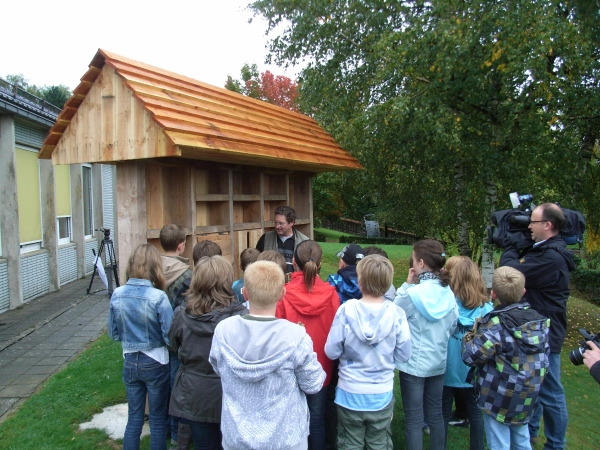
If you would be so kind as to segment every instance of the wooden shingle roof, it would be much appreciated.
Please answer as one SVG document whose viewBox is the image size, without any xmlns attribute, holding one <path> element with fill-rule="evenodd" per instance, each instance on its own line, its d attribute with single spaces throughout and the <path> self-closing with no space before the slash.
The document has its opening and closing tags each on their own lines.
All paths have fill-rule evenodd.
<svg viewBox="0 0 600 450">
<path fill-rule="evenodd" d="M 310 117 L 297 113 L 177 74 L 123 57 L 100 49 L 52 128 L 39 154 L 40 158 L 52 158 L 55 164 L 67 164 L 87 162 L 113 162 L 125 160 L 162 157 L 174 157 L 317 172 L 334 171 L 363 168 L 359 162 L 341 147 Z"/>
</svg>

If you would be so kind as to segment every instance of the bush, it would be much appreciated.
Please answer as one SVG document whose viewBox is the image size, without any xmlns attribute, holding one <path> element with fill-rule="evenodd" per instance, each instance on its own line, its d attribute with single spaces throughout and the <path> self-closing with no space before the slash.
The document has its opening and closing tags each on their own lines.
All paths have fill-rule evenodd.
<svg viewBox="0 0 600 450">
<path fill-rule="evenodd" d="M 571 274 L 571 281 L 573 284 L 579 291 L 590 295 L 593 302 L 600 304 L 600 296 L 597 295 L 600 293 L 600 272 L 595 270 L 587 269 L 575 269 Z"/>
<path fill-rule="evenodd" d="M 391 238 L 369 238 L 362 236 L 342 236 L 338 239 L 340 243 L 350 243 L 363 245 L 414 245 L 415 239 L 411 237 Z"/>
<path fill-rule="evenodd" d="M 324 233 L 316 231 L 314 231 L 314 240 L 318 242 L 326 242 L 326 237 Z"/>
</svg>

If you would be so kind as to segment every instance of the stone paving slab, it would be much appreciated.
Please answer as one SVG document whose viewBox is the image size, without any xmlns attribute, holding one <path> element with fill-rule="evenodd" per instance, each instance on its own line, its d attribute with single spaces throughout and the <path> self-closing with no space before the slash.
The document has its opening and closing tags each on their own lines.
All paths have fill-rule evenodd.
<svg viewBox="0 0 600 450">
<path fill-rule="evenodd" d="M 108 314 L 109 298 L 99 281 L 94 280 L 90 295 L 86 293 L 90 278 L 78 280 L 65 286 L 60 291 L 48 294 L 33 300 L 19 308 L 0 314 L 0 423 L 45 382 L 49 377 L 63 367 L 105 331 Z"/>
</svg>

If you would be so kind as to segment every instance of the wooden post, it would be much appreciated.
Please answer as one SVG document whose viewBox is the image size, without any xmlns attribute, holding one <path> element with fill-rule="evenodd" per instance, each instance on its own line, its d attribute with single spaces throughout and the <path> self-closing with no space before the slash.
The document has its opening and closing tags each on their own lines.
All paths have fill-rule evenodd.
<svg viewBox="0 0 600 450">
<path fill-rule="evenodd" d="M 235 256 L 236 247 L 235 244 L 234 221 L 233 195 L 233 170 L 229 169 L 228 172 L 229 181 L 228 179 L 229 199 L 229 209 L 228 207 L 229 215 L 229 228 L 231 247 L 231 262 L 238 260 Z"/>
<path fill-rule="evenodd" d="M 59 290 L 58 251 L 57 225 L 55 201 L 55 189 L 54 172 L 51 160 L 44 159 L 40 159 L 39 164 L 41 200 L 43 238 L 43 246 L 48 252 L 49 284 L 49 292 L 53 292 Z"/>
<path fill-rule="evenodd" d="M 2 198 L 2 206 L 0 210 L 1 243 L 2 247 L 2 257 L 7 259 L 8 283 L 11 310 L 23 304 L 23 294 L 21 280 L 20 247 L 19 220 L 16 175 L 15 135 L 13 115 L 0 115 L 0 194 Z"/>
<path fill-rule="evenodd" d="M 73 241 L 76 245 L 77 265 L 77 278 L 85 278 L 85 242 L 84 225 L 83 202 L 82 164 L 72 164 L 70 167 L 72 223 L 72 237 Z"/>
<path fill-rule="evenodd" d="M 308 202 L 309 216 L 310 221 L 309 226 L 309 238 L 314 240 L 314 223 L 313 206 L 313 202 L 312 177 L 309 177 L 308 182 L 308 198 L 305 200 Z"/>
<path fill-rule="evenodd" d="M 140 161 L 128 161 L 117 164 L 117 222 L 119 244 L 118 249 L 119 275 L 121 284 L 126 284 L 125 273 L 130 255 L 137 246 L 147 243 L 146 232 L 147 228 L 146 207 L 145 163 Z"/>
</svg>

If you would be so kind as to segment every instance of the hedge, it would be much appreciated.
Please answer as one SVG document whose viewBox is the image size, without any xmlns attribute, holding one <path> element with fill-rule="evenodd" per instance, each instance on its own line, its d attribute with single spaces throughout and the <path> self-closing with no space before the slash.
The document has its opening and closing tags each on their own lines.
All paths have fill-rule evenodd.
<svg viewBox="0 0 600 450">
<path fill-rule="evenodd" d="M 316 231 L 314 231 L 314 240 L 318 242 L 326 242 L 326 236 L 324 233 Z"/>
<path fill-rule="evenodd" d="M 590 295 L 593 302 L 600 304 L 600 271 L 588 269 L 575 269 L 571 274 L 571 282 L 579 291 Z"/>
<path fill-rule="evenodd" d="M 338 239 L 340 243 L 347 243 L 371 245 L 414 245 L 415 239 L 411 237 L 391 238 L 370 238 L 362 236 L 342 236 Z"/>
</svg>

